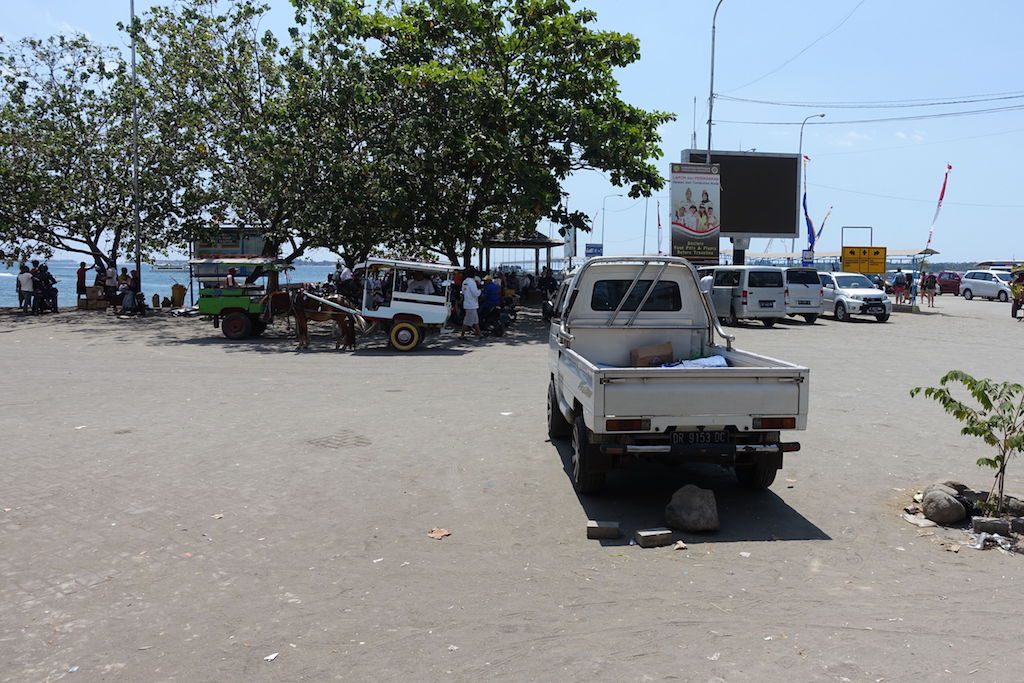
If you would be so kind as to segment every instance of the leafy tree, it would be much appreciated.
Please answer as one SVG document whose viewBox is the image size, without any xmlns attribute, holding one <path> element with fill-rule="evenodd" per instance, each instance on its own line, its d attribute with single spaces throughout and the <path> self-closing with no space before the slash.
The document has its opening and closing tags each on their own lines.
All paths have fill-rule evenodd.
<svg viewBox="0 0 1024 683">
<path fill-rule="evenodd" d="M 977 460 L 978 466 L 990 467 L 996 470 L 993 488 L 988 501 L 990 509 L 1000 513 L 1004 508 L 1004 488 L 1006 469 L 1012 456 L 1024 450 L 1024 387 L 1020 384 L 975 378 L 962 371 L 952 370 L 941 378 L 939 387 L 915 387 L 909 392 L 913 398 L 923 391 L 924 395 L 937 401 L 945 411 L 963 423 L 961 434 L 978 437 L 995 449 L 997 454 L 993 457 L 982 457 Z M 964 387 L 977 405 L 973 406 L 954 397 L 946 385 L 957 382 Z"/>
<path fill-rule="evenodd" d="M 0 186 L 0 240 L 18 257 L 61 250 L 87 256 L 103 266 L 114 266 L 121 254 L 134 252 L 134 223 L 132 175 L 132 130 L 133 90 L 125 62 L 118 51 L 93 44 L 86 36 L 58 36 L 44 40 L 26 39 L 0 50 Z M 178 240 L 189 224 L 180 176 L 172 170 L 164 146 L 146 123 L 149 101 L 141 96 L 140 169 L 142 252 L 163 251 Z"/>
<path fill-rule="evenodd" d="M 473 248 L 501 232 L 510 237 L 528 235 L 544 216 L 563 227 L 590 228 L 585 213 L 564 211 L 563 181 L 574 171 L 597 170 L 607 173 L 615 186 L 629 186 L 630 196 L 648 195 L 663 185 L 659 172 L 648 160 L 660 156 L 658 126 L 672 119 L 670 114 L 643 111 L 620 100 L 614 71 L 639 59 L 639 44 L 632 36 L 592 29 L 595 12 L 573 9 L 566 0 L 419 0 L 381 2 L 368 11 L 361 0 L 292 0 L 323 36 L 346 45 L 354 39 L 374 48 L 365 54 L 370 72 L 380 76 L 374 82 L 399 110 L 375 151 L 389 179 L 378 211 L 395 232 L 404 231 L 406 249 L 439 250 L 455 262 L 467 260 Z"/>
</svg>

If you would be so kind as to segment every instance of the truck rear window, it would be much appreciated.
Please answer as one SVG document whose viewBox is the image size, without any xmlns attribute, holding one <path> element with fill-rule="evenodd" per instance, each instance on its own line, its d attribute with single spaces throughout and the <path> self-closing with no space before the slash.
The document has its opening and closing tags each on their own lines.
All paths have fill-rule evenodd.
<svg viewBox="0 0 1024 683">
<path fill-rule="evenodd" d="M 615 311 L 633 282 L 630 278 L 621 280 L 600 280 L 595 283 L 591 303 L 592 311 Z M 650 312 L 665 312 L 680 311 L 682 307 L 680 291 L 677 282 L 667 281 L 659 281 L 645 303 L 642 310 Z M 638 305 L 651 286 L 653 280 L 639 280 L 628 299 L 622 307 L 621 311 L 635 311 Z"/>
<path fill-rule="evenodd" d="M 819 274 L 816 270 L 808 269 L 791 269 L 786 271 L 786 279 L 789 284 L 811 285 L 816 287 L 820 286 Z"/>
<path fill-rule="evenodd" d="M 784 287 L 782 273 L 781 271 L 750 271 L 748 274 L 748 288 L 780 288 Z"/>
</svg>

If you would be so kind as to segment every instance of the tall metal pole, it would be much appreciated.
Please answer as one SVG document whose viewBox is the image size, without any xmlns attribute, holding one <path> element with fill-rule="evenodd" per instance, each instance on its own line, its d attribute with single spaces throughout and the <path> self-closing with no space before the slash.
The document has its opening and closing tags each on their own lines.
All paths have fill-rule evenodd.
<svg viewBox="0 0 1024 683">
<path fill-rule="evenodd" d="M 139 183 L 139 122 L 138 99 L 136 65 L 136 41 L 135 8 L 134 0 L 130 0 L 131 25 L 132 29 L 131 42 L 131 59 L 133 98 L 133 130 L 132 134 L 133 158 L 132 164 L 135 246 L 135 268 L 138 280 L 140 293 L 142 284 L 140 210 Z"/>
<path fill-rule="evenodd" d="M 645 209 L 643 229 L 643 243 L 642 252 L 645 256 L 646 252 L 646 241 L 648 225 L 648 217 L 649 201 L 650 197 L 646 197 L 645 202 Z"/>
<path fill-rule="evenodd" d="M 602 253 L 604 248 L 605 240 L 605 221 L 606 211 L 605 206 L 607 198 L 614 197 L 620 197 L 624 196 L 620 193 L 616 194 L 611 194 L 607 195 L 603 198 L 602 205 L 602 231 L 601 235 Z"/>
<path fill-rule="evenodd" d="M 710 80 L 708 106 L 709 106 L 708 123 L 708 135 L 706 163 L 711 164 L 712 134 L 713 106 L 714 98 L 714 74 L 715 52 L 715 39 L 717 14 L 723 0 L 718 0 L 713 16 L 711 42 Z"/>
<path fill-rule="evenodd" d="M 800 165 L 800 179 L 801 191 L 805 191 L 805 166 L 802 153 L 802 142 L 804 127 L 810 118 L 824 118 L 825 114 L 821 113 L 808 116 L 801 123 L 799 131 L 798 156 L 798 162 Z M 795 237 L 791 242 L 790 252 L 795 254 Z M 797 232 L 799 232 L 800 226 L 800 213 L 798 209 L 797 220 Z"/>
</svg>

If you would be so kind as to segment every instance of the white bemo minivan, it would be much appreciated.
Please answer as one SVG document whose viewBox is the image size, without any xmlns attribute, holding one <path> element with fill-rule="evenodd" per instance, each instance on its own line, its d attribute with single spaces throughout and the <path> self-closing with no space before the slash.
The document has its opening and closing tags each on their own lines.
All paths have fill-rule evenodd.
<svg viewBox="0 0 1024 683">
<path fill-rule="evenodd" d="M 785 285 L 784 269 L 780 267 L 739 265 L 741 266 L 717 266 L 701 268 L 699 272 L 702 276 L 713 273 L 713 283 L 712 298 L 717 316 L 730 324 L 737 324 L 739 320 L 752 319 L 761 321 L 766 327 L 770 327 L 786 316 Z"/>
</svg>

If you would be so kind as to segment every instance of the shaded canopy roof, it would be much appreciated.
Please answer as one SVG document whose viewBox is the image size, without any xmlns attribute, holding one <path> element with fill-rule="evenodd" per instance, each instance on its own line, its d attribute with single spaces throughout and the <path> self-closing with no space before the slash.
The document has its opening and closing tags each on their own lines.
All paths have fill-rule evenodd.
<svg viewBox="0 0 1024 683">
<path fill-rule="evenodd" d="M 514 238 L 500 233 L 492 239 L 484 242 L 483 248 L 543 249 L 565 245 L 564 240 L 553 238 L 549 238 L 537 230 L 533 234 L 522 238 Z"/>
</svg>

